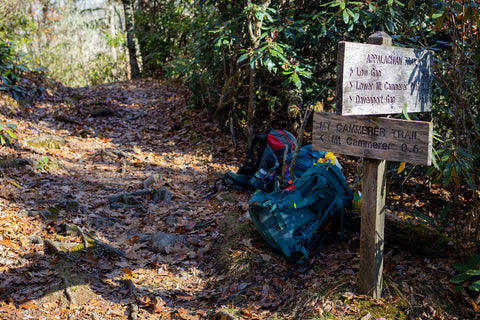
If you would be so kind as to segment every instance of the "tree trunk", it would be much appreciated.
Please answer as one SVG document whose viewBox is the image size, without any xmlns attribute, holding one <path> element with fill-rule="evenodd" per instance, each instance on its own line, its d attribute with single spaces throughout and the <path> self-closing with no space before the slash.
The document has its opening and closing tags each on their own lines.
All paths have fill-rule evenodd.
<svg viewBox="0 0 480 320">
<path fill-rule="evenodd" d="M 141 78 L 141 75 L 139 67 L 136 53 L 136 49 L 134 37 L 133 12 L 132 4 L 130 0 L 122 0 L 125 16 L 125 29 L 127 36 L 127 46 L 129 57 L 130 68 L 131 78 L 136 79 Z"/>
<path fill-rule="evenodd" d="M 247 114 L 247 136 L 248 142 L 247 146 L 250 146 L 253 141 L 254 137 L 254 133 L 256 114 L 256 93 L 257 89 L 256 84 L 256 78 L 257 68 L 256 63 L 254 65 L 250 64 L 249 77 L 249 94 Z M 260 43 L 261 29 L 263 22 L 264 21 L 256 19 L 255 15 L 252 15 L 249 20 L 248 25 L 252 51 L 256 51 Z M 265 9 L 269 6 L 271 0 L 268 0 L 261 3 L 262 8 Z M 249 0 L 247 5 L 251 5 L 251 0 Z"/>
<path fill-rule="evenodd" d="M 254 137 L 254 133 L 256 114 L 256 87 L 255 83 L 256 77 L 256 68 L 250 68 L 249 77 L 249 96 L 247 114 L 247 136 L 248 142 L 247 146 L 250 146 L 253 141 Z"/>
</svg>

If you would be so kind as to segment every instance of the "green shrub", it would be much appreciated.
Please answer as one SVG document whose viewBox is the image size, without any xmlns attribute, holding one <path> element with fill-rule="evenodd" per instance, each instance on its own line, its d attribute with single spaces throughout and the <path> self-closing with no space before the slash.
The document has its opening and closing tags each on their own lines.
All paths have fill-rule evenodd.
<svg viewBox="0 0 480 320">
<path fill-rule="evenodd" d="M 51 163 L 48 157 L 44 156 L 38 161 L 38 162 L 36 166 L 34 167 L 38 170 L 46 171 L 47 170 L 50 168 Z"/>
<path fill-rule="evenodd" d="M 14 143 L 12 141 L 17 139 L 15 132 L 17 128 L 16 124 L 8 123 L 4 124 L 0 119 L 0 145 L 3 146 Z"/>
<path fill-rule="evenodd" d="M 460 284 L 464 283 L 468 281 L 468 286 L 469 290 L 476 291 L 480 291 L 480 254 L 473 254 L 469 260 L 465 263 L 458 263 L 453 265 L 454 268 L 462 273 L 455 276 L 449 281 L 456 284 Z M 456 288 L 457 291 L 463 290 L 465 288 L 461 285 Z"/>
</svg>

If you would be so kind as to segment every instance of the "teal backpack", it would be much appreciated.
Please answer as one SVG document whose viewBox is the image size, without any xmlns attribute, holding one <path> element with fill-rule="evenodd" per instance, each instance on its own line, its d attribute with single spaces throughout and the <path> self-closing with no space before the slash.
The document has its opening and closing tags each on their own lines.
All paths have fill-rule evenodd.
<svg viewBox="0 0 480 320">
<path fill-rule="evenodd" d="M 252 196 L 249 202 L 249 213 L 257 230 L 270 246 L 284 254 L 289 261 L 303 263 L 309 260 L 309 250 L 318 239 L 322 239 L 334 221 L 340 221 L 340 230 L 343 230 L 343 217 L 345 208 L 352 204 L 353 195 L 339 167 L 330 163 L 315 163 L 299 178 L 295 180 L 294 184 L 283 190 L 278 188 L 270 193 L 258 191 Z"/>
</svg>

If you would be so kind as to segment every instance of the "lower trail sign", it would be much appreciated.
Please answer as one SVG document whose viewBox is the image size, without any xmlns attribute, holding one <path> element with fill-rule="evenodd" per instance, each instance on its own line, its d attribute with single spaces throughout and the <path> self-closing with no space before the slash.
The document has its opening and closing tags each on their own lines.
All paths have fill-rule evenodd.
<svg viewBox="0 0 480 320">
<path fill-rule="evenodd" d="M 318 150 L 326 150 L 337 153 L 371 158 L 375 159 L 414 163 L 422 165 L 431 165 L 432 157 L 432 136 L 433 126 L 431 122 L 410 121 L 397 119 L 363 116 L 343 116 L 330 113 L 315 112 L 314 117 L 313 147 Z"/>
<path fill-rule="evenodd" d="M 370 82 L 373 91 L 374 80 L 369 79 L 373 66 L 347 68 L 349 61 L 345 61 L 345 52 L 349 53 L 348 46 L 340 44 L 337 71 L 337 110 L 344 115 L 321 113 L 314 113 L 313 146 L 315 150 L 331 151 L 341 154 L 364 157 L 363 164 L 360 251 L 360 265 L 358 289 L 360 294 L 368 294 L 376 298 L 381 298 L 383 275 L 383 261 L 386 185 L 386 160 L 427 165 L 432 165 L 432 123 L 375 117 L 371 115 L 402 112 L 402 107 L 405 103 L 421 107 L 410 111 L 415 112 L 427 111 L 431 104 L 431 55 L 421 51 L 406 51 L 407 54 L 414 53 L 415 61 L 427 61 L 411 69 L 414 59 L 401 58 L 402 63 L 397 62 L 395 70 L 384 69 L 372 75 L 376 80 L 394 72 L 400 74 L 394 79 L 400 89 L 409 87 L 410 95 L 398 94 L 393 105 L 388 92 L 389 101 L 387 105 L 370 101 L 366 103 L 355 104 L 356 99 L 350 99 L 354 82 L 360 93 L 355 93 L 355 97 L 361 95 L 363 91 L 368 91 Z M 369 45 L 354 46 L 357 55 L 369 57 L 372 52 L 381 52 L 384 57 L 386 52 L 401 52 L 384 48 L 392 45 L 392 38 L 383 32 L 377 32 L 369 37 Z M 377 81 L 384 86 L 375 87 L 378 96 L 383 98 L 385 83 L 393 82 L 389 77 L 384 81 Z M 413 62 L 405 64 L 408 70 L 401 70 L 404 60 Z M 370 69 L 370 74 L 361 72 Z M 358 79 L 348 79 L 355 75 Z M 358 75 L 354 74 L 357 69 Z"/>
</svg>

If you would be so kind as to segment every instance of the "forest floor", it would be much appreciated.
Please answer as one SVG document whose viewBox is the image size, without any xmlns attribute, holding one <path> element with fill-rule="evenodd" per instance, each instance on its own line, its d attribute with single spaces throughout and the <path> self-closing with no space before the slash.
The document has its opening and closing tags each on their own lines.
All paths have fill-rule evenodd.
<svg viewBox="0 0 480 320">
<path fill-rule="evenodd" d="M 0 319 L 376 319 L 464 319 L 478 316 L 476 305 L 464 291 L 457 293 L 449 280 L 456 273 L 451 264 L 457 261 L 454 255 L 435 258 L 426 257 L 391 246 L 385 252 L 383 298 L 375 299 L 357 293 L 359 254 L 359 229 L 346 230 L 344 239 L 333 236 L 325 242 L 310 272 L 304 275 L 299 267 L 287 280 L 283 278 L 294 266 L 267 246 L 256 231 L 248 215 L 248 193 L 222 189 L 210 199 L 204 199 L 217 179 L 228 170 L 236 171 L 243 162 L 242 148 L 234 149 L 229 136 L 213 125 L 207 112 L 193 108 L 189 103 L 190 93 L 180 86 L 154 80 L 139 80 L 82 88 L 51 88 L 42 99 L 21 106 L 4 96 L 0 104 L 2 123 L 16 123 L 18 139 L 11 145 L 0 148 Z M 349 184 L 355 180 L 356 159 L 341 159 Z M 414 194 L 404 194 L 401 200 L 420 208 L 428 201 Z M 397 194 L 389 194 L 390 204 L 401 197 Z"/>
</svg>

